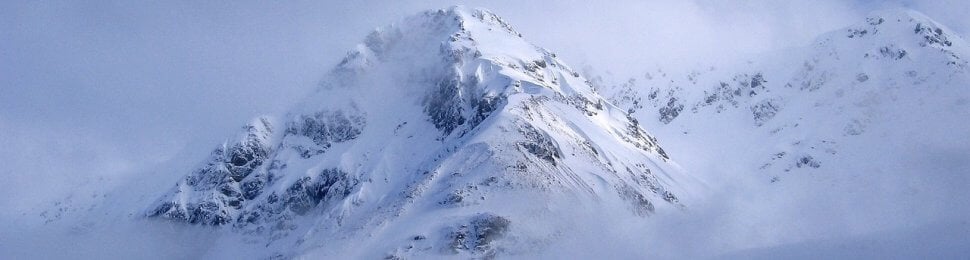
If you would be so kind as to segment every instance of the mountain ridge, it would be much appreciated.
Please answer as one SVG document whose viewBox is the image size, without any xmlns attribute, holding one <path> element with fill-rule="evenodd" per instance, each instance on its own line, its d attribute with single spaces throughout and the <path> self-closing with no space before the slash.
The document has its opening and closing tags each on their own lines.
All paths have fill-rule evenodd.
<svg viewBox="0 0 970 260">
<path fill-rule="evenodd" d="M 820 245 L 833 254 L 865 247 L 873 256 L 911 248 L 897 247 L 941 233 L 950 238 L 962 238 L 967 213 L 966 191 L 970 141 L 967 45 L 959 35 L 917 12 L 902 9 L 874 12 L 853 25 L 823 34 L 807 46 L 727 65 L 705 66 L 681 74 L 661 67 L 620 83 L 574 70 L 550 51 L 529 43 L 507 21 L 484 9 L 453 7 L 422 12 L 376 29 L 324 74 L 316 89 L 285 112 L 255 117 L 206 156 L 185 156 L 115 190 L 75 194 L 44 209 L 38 218 L 51 238 L 0 243 L 24 247 L 12 255 L 60 254 L 65 257 L 160 253 L 172 258 L 377 258 L 613 257 L 758 256 L 760 252 L 810 255 Z M 105 245 L 129 243 L 138 245 L 113 252 L 84 252 Z M 871 237 L 884 237 L 889 246 L 869 251 Z M 33 243 L 77 250 L 34 251 Z M 10 237 L 42 230 L 17 226 Z"/>
<path fill-rule="evenodd" d="M 531 220 L 550 213 L 540 205 L 579 200 L 642 216 L 652 214 L 658 207 L 673 210 L 683 207 L 679 197 L 689 181 L 654 139 L 634 120 L 595 93 L 587 81 L 546 50 L 527 43 L 505 22 L 487 10 L 455 7 L 422 13 L 373 32 L 330 72 L 317 91 L 280 119 L 265 117 L 254 120 L 237 139 L 217 148 L 203 166 L 192 172 L 148 211 L 146 216 L 188 223 L 219 226 L 229 225 L 244 234 L 254 234 L 286 255 L 294 252 L 283 248 L 295 245 L 310 249 L 345 236 L 382 236 L 403 242 L 420 235 L 431 241 L 426 249 L 400 252 L 406 255 L 432 252 L 489 256 L 508 250 L 500 241 L 513 238 Z M 423 222 L 401 220 L 430 214 L 453 215 L 458 224 L 448 218 Z M 403 224 L 415 234 L 379 232 Z M 510 194 L 531 194 L 511 201 Z M 538 205 L 538 213 L 526 209 Z M 388 242 L 377 247 L 395 246 Z"/>
<path fill-rule="evenodd" d="M 599 88 L 610 100 L 628 111 L 667 144 L 668 150 L 693 163 L 685 169 L 715 183 L 729 183 L 731 179 L 751 179 L 751 186 L 774 190 L 786 189 L 803 190 L 799 185 L 822 185 L 847 194 L 870 189 L 869 193 L 901 194 L 896 198 L 913 207 L 925 207 L 914 203 L 921 196 L 939 196 L 952 190 L 929 192 L 934 186 L 949 187 L 947 183 L 926 181 L 922 167 L 942 162 L 923 161 L 925 154 L 938 154 L 946 158 L 962 153 L 968 129 L 962 119 L 969 115 L 970 75 L 966 58 L 970 53 L 964 40 L 945 27 L 915 11 L 903 9 L 874 11 L 856 24 L 821 35 L 812 44 L 783 54 L 752 59 L 739 65 L 724 67 L 711 66 L 681 74 L 653 71 L 619 84 L 602 84 Z M 960 183 L 966 182 L 953 174 L 964 170 L 957 162 L 933 172 L 934 179 Z M 903 194 L 899 187 L 908 187 L 924 192 Z M 870 205 L 858 205 L 863 208 L 888 202 L 870 199 Z M 903 184 L 889 183 L 901 179 L 910 180 Z M 918 216 L 929 220 L 935 216 Z M 901 215 L 916 213 L 887 213 Z M 890 210 L 886 207 L 871 210 Z"/>
</svg>

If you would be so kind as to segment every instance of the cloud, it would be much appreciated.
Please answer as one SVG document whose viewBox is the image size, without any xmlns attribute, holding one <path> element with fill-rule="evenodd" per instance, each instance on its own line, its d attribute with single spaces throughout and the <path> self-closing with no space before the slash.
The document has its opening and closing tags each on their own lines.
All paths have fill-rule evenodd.
<svg viewBox="0 0 970 260">
<path fill-rule="evenodd" d="M 3 1 L 0 8 L 0 156 L 4 163 L 0 175 L 11 188 L 3 190 L 1 208 L 10 208 L 5 218 L 48 200 L 67 196 L 72 184 L 101 177 L 133 179 L 155 165 L 170 163 L 172 158 L 190 158 L 169 169 L 188 169 L 194 157 L 200 161 L 209 150 L 256 114 L 280 112 L 314 88 L 321 76 L 372 29 L 421 10 L 456 4 L 450 1 L 342 1 L 259 2 L 143 2 L 117 1 L 95 2 L 63 2 Z M 966 36 L 970 31 L 969 4 L 960 0 L 928 1 L 744 1 L 708 0 L 686 1 L 556 1 L 544 2 L 503 0 L 485 3 L 468 1 L 465 5 L 482 5 L 507 19 L 532 42 L 558 53 L 567 63 L 578 68 L 587 65 L 622 76 L 642 73 L 649 66 L 689 66 L 808 44 L 815 35 L 859 21 L 868 10 L 898 6 L 915 8 Z M 185 172 L 162 172 L 181 176 Z"/>
<path fill-rule="evenodd" d="M 4 136 L 20 140 L 9 145 L 11 150 L 28 150 L 41 144 L 21 140 L 52 140 L 65 136 L 79 137 L 120 152 L 131 158 L 116 158 L 130 163 L 154 156 L 140 151 L 147 147 L 166 147 L 172 154 L 190 143 L 189 151 L 205 151 L 254 115 L 280 111 L 312 89 L 324 72 L 372 29 L 418 11 L 456 4 L 449 1 L 407 2 L 397 1 L 353 3 L 298 2 L 289 4 L 265 3 L 172 2 L 140 3 L 110 1 L 95 3 L 67 2 L 4 2 L 0 16 L 4 38 L 0 43 L 0 74 L 4 75 L 0 100 L 0 117 L 5 121 Z M 962 16 L 968 5 L 957 1 L 846 2 L 840 1 L 787 2 L 765 1 L 739 2 L 718 0 L 678 1 L 615 1 L 593 4 L 583 1 L 527 2 L 502 0 L 484 5 L 507 19 L 531 41 L 556 52 L 577 69 L 589 64 L 598 70 L 633 75 L 654 66 L 687 66 L 724 58 L 735 58 L 751 53 L 806 44 L 814 35 L 854 22 L 869 9 L 903 5 L 917 8 L 963 32 L 970 26 Z M 31 165 L 31 157 L 15 157 L 19 165 Z M 24 166 L 18 172 L 40 170 Z"/>
</svg>

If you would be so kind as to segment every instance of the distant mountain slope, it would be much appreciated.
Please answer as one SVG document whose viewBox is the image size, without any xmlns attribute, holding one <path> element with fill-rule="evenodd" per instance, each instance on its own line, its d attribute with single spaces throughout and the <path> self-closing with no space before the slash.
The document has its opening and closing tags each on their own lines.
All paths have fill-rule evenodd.
<svg viewBox="0 0 970 260">
<path fill-rule="evenodd" d="M 691 204 L 695 214 L 676 215 L 664 223 L 688 223 L 702 225 L 678 241 L 662 242 L 676 245 L 709 239 L 711 233 L 720 235 L 708 247 L 722 247 L 713 252 L 729 252 L 725 258 L 808 257 L 823 255 L 897 257 L 907 255 L 960 255 L 967 239 L 948 239 L 967 236 L 970 199 L 966 190 L 970 183 L 970 73 L 967 63 L 970 51 L 966 42 L 951 30 L 914 11 L 901 9 L 874 12 L 854 25 L 821 35 L 808 47 L 765 54 L 740 63 L 708 66 L 683 73 L 661 68 L 618 84 L 605 84 L 601 78 L 591 77 L 602 94 L 630 113 L 663 142 L 667 151 L 683 163 L 684 170 L 704 181 L 707 193 Z"/>
<path fill-rule="evenodd" d="M 612 102 L 625 109 L 654 131 L 672 147 L 695 146 L 700 149 L 716 146 L 751 146 L 746 153 L 731 153 L 729 158 L 744 165 L 745 169 L 762 171 L 770 181 L 780 180 L 789 171 L 866 164 L 862 158 L 849 157 L 842 151 L 855 150 L 861 154 L 895 154 L 889 147 L 866 146 L 893 138 L 902 146 L 920 145 L 914 135 L 943 130 L 970 130 L 966 119 L 970 114 L 970 70 L 967 59 L 970 52 L 965 41 L 945 27 L 914 11 L 897 9 L 871 13 L 862 23 L 822 35 L 809 47 L 757 58 L 747 63 L 705 68 L 678 75 L 661 70 L 647 72 L 643 78 L 631 79 L 622 84 L 612 84 L 602 90 Z M 951 135 L 966 137 L 970 131 L 954 131 Z"/>
</svg>

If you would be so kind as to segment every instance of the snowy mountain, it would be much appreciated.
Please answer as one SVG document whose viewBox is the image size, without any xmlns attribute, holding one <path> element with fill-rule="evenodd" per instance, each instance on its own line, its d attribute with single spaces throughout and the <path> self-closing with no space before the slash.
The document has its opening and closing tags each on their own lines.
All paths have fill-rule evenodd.
<svg viewBox="0 0 970 260">
<path fill-rule="evenodd" d="M 964 39 L 920 13 L 910 10 L 897 9 L 873 12 L 857 24 L 821 35 L 810 46 L 756 56 L 745 62 L 708 66 L 683 72 L 656 69 L 616 84 L 595 76 L 592 81 L 610 101 L 627 110 L 665 144 L 665 149 L 683 163 L 684 170 L 707 183 L 709 194 L 691 204 L 692 208 L 710 211 L 697 214 L 718 223 L 702 230 L 734 237 L 732 242 L 715 241 L 719 252 L 742 251 L 726 257 L 809 258 L 823 251 L 833 255 L 858 254 L 877 259 L 912 252 L 919 254 L 962 254 L 959 247 L 934 249 L 919 246 L 912 233 L 935 237 L 964 237 L 952 242 L 966 244 L 966 218 L 970 208 L 964 187 L 970 184 L 970 164 L 965 159 L 970 153 L 970 71 L 967 60 L 970 49 Z M 872 244 L 876 237 L 895 245 L 910 245 L 903 248 Z M 683 238 L 684 242 L 705 239 L 704 234 Z M 838 245 L 838 251 L 821 245 Z"/>
<path fill-rule="evenodd" d="M 783 179 L 788 172 L 827 168 L 832 169 L 867 164 L 874 155 L 893 157 L 898 156 L 896 148 L 884 146 L 888 137 L 901 148 L 921 146 L 921 137 L 941 130 L 953 138 L 966 137 L 969 129 L 959 121 L 969 116 L 970 78 L 967 58 L 970 54 L 967 43 L 950 30 L 915 11 L 897 9 L 874 12 L 858 24 L 822 35 L 809 47 L 755 57 L 746 63 L 715 66 L 679 73 L 668 73 L 663 70 L 648 71 L 642 78 L 633 78 L 619 84 L 605 84 L 603 92 L 614 103 L 627 110 L 666 141 L 686 150 L 673 154 L 696 155 L 713 146 L 741 148 L 752 152 L 725 154 L 746 171 L 761 171 L 771 183 Z M 706 155 L 698 155 L 696 159 L 712 158 Z M 868 173 L 874 169 L 858 169 Z M 876 168 L 890 167 L 872 165 Z"/>
<path fill-rule="evenodd" d="M 255 117 L 212 151 L 189 152 L 131 179 L 99 179 L 77 184 L 67 197 L 29 212 L 8 212 L 34 222 L 10 224 L 0 235 L 0 256 L 8 258 L 161 258 L 165 259 L 412 258 L 810 258 L 819 256 L 877 258 L 966 255 L 970 233 L 970 196 L 970 160 L 970 45 L 950 29 L 917 12 L 901 9 L 872 12 L 854 25 L 818 36 L 808 46 L 754 56 L 743 62 L 705 65 L 685 72 L 659 66 L 633 78 L 616 79 L 571 69 L 554 53 L 529 43 L 507 21 L 484 9 L 453 7 L 423 12 L 375 30 L 323 76 L 315 90 L 283 113 Z"/>
<path fill-rule="evenodd" d="M 563 211 L 556 207 L 601 207 L 633 217 L 682 207 L 678 197 L 687 192 L 691 182 L 660 146 L 635 120 L 597 94 L 587 81 L 557 58 L 555 54 L 531 44 L 502 19 L 486 10 L 457 7 L 425 12 L 373 32 L 324 78 L 318 90 L 282 117 L 265 116 L 252 120 L 237 138 L 228 140 L 146 211 L 148 217 L 192 224 L 217 226 L 249 235 L 247 239 L 270 248 L 271 255 L 288 256 L 308 252 L 376 257 L 401 257 L 414 254 L 484 256 L 538 249 L 569 226 Z"/>
<path fill-rule="evenodd" d="M 683 169 L 704 182 L 707 194 L 689 204 L 696 212 L 675 217 L 660 223 L 713 223 L 694 232 L 719 234 L 722 238 L 709 243 L 712 252 L 730 252 L 723 258 L 813 258 L 826 254 L 843 257 L 855 254 L 860 258 L 891 258 L 903 255 L 966 255 L 969 206 L 965 189 L 970 183 L 970 164 L 965 160 L 970 153 L 970 69 L 970 45 L 950 29 L 917 12 L 903 9 L 874 11 L 854 25 L 821 35 L 806 47 L 763 54 L 742 62 L 710 65 L 691 70 L 652 69 L 637 77 L 618 81 L 596 75 L 590 78 L 605 97 L 627 111 L 662 141 L 666 150 L 682 163 Z M 955 238 L 940 243 L 963 244 L 959 246 L 923 247 L 923 241 L 935 241 L 943 237 Z M 707 239 L 708 235 L 690 235 L 668 244 L 687 243 Z M 695 221 L 677 219 L 696 214 Z"/>
</svg>

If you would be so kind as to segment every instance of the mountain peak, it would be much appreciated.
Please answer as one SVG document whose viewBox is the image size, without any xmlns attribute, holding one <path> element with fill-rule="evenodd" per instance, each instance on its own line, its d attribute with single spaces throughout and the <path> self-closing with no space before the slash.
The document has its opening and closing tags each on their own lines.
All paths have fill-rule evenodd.
<svg viewBox="0 0 970 260">
<path fill-rule="evenodd" d="M 460 5 L 456 5 L 445 9 L 441 9 L 435 12 L 440 13 L 448 14 L 458 18 L 461 22 L 473 24 L 484 25 L 483 27 L 475 26 L 464 27 L 461 29 L 467 29 L 474 30 L 483 28 L 487 30 L 495 29 L 499 29 L 512 35 L 519 36 L 512 26 L 503 19 L 489 10 L 482 8 L 471 8 Z"/>
<path fill-rule="evenodd" d="M 866 15 L 866 22 L 872 24 L 880 24 L 879 19 L 883 19 L 883 22 L 888 21 L 892 21 L 908 23 L 931 23 L 937 25 L 939 24 L 921 12 L 912 9 L 904 8 L 889 8 L 885 9 L 873 10 Z"/>
<path fill-rule="evenodd" d="M 970 67 L 966 58 L 970 53 L 970 48 L 965 41 L 950 29 L 914 10 L 897 8 L 870 12 L 864 20 L 851 26 L 821 35 L 813 45 L 814 51 L 811 63 L 817 63 L 821 60 L 825 60 L 829 63 L 844 63 L 843 59 L 854 56 L 866 58 L 858 61 L 879 61 L 882 65 L 924 63 L 922 67 L 929 66 L 933 63 L 946 65 L 950 68 L 943 71 L 963 71 Z"/>
<path fill-rule="evenodd" d="M 373 235 L 372 231 L 393 228 L 407 231 L 387 235 L 386 241 L 405 241 L 417 234 L 426 234 L 436 247 L 479 256 L 492 252 L 493 243 L 506 233 L 517 233 L 516 223 L 535 223 L 553 213 L 533 211 L 536 205 L 587 203 L 642 217 L 659 210 L 679 208 L 687 179 L 654 139 L 634 119 L 595 93 L 587 80 L 563 64 L 555 55 L 522 39 L 509 24 L 487 10 L 456 7 L 423 12 L 374 31 L 323 79 L 323 86 L 279 120 L 257 120 L 266 127 L 247 127 L 243 138 L 222 146 L 148 211 L 149 216 L 196 224 L 230 226 L 248 233 L 268 233 L 269 242 L 286 249 L 309 238 L 318 244 L 341 242 L 337 237 Z M 322 234 L 311 237 L 288 236 L 294 232 Z M 479 225 L 496 233 L 475 233 Z M 452 215 L 448 220 L 431 216 Z M 384 243 L 376 247 L 397 246 Z"/>
<path fill-rule="evenodd" d="M 449 8 L 425 11 L 405 18 L 395 23 L 377 28 L 372 32 L 341 61 L 338 70 L 357 70 L 365 68 L 371 64 L 397 58 L 410 59 L 407 53 L 397 53 L 402 50 L 411 53 L 421 53 L 426 54 L 445 50 L 453 53 L 472 52 L 478 55 L 502 54 L 506 56 L 528 57 L 534 59 L 547 53 L 541 49 L 526 42 L 512 26 L 500 17 L 485 9 L 454 6 Z"/>
</svg>

